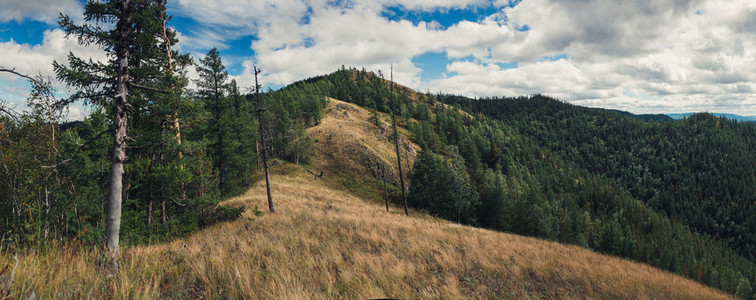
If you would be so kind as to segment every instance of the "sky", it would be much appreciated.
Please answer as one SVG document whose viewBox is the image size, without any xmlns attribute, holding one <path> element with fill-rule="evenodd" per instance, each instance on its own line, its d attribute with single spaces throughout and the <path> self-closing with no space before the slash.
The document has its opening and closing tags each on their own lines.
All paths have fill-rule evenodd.
<svg viewBox="0 0 756 300">
<path fill-rule="evenodd" d="M 253 87 L 253 65 L 263 69 L 262 84 L 275 89 L 305 78 L 330 73 L 343 66 L 385 73 L 393 63 L 395 81 L 423 92 L 450 93 L 473 97 L 530 95 L 540 93 L 578 105 L 626 110 L 635 113 L 675 113 L 704 111 L 756 116 L 756 0 L 521 0 L 168 0 L 168 13 L 174 16 L 169 25 L 179 32 L 178 50 L 191 54 L 198 62 L 213 46 L 218 48 L 230 75 L 243 87 Z M 79 46 L 75 38 L 67 39 L 57 25 L 59 12 L 81 21 L 84 0 L 0 0 L 0 65 L 23 73 L 53 76 L 51 61 L 64 62 L 69 51 L 83 57 L 107 59 L 98 48 Z M 28 82 L 8 74 L 0 74 L 0 97 L 22 109 L 29 90 Z M 81 106 L 75 106 L 69 118 L 78 118 L 83 114 Z M 58 83 L 59 94 L 64 97 L 69 91 Z M 191 67 L 187 76 L 196 78 L 196 72 Z"/>
</svg>

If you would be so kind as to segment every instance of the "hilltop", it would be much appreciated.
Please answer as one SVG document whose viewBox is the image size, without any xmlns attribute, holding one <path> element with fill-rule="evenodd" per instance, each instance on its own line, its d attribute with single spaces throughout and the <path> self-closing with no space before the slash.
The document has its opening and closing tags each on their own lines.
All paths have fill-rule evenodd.
<svg viewBox="0 0 756 300">
<path fill-rule="evenodd" d="M 29 295 L 32 291 L 42 298 L 140 298 L 144 297 L 265 298 L 464 298 L 696 298 L 721 299 L 729 296 L 684 278 L 638 263 L 589 251 L 580 247 L 455 224 L 414 211 L 407 217 L 394 204 L 387 213 L 380 199 L 353 194 L 340 176 L 346 167 L 359 183 L 378 180 L 363 170 L 363 159 L 394 166 L 386 150 L 390 145 L 367 119 L 369 112 L 354 105 L 330 99 L 321 123 L 307 130 L 322 154 L 313 157 L 309 167 L 282 162 L 273 164 L 273 190 L 278 212 L 259 216 L 247 211 L 243 219 L 213 226 L 185 238 L 158 245 L 124 247 L 118 277 L 102 277 L 103 269 L 97 266 L 98 253 L 67 247 L 49 249 L 40 254 L 30 253 L 22 254 L 13 289 L 15 295 Z M 264 182 L 258 181 L 246 194 L 227 200 L 228 205 L 265 206 Z M 325 176 L 317 178 L 306 171 L 311 168 L 323 172 Z M 4 255 L 0 264 L 8 263 L 11 257 Z"/>
</svg>

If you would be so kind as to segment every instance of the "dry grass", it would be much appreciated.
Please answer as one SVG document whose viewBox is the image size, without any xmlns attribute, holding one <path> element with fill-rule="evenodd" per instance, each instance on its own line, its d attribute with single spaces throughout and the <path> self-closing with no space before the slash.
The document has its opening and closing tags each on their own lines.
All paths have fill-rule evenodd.
<svg viewBox="0 0 756 300">
<path fill-rule="evenodd" d="M 314 157 L 311 166 L 325 171 L 324 179 L 316 179 L 301 166 L 286 164 L 273 168 L 272 181 L 277 213 L 255 218 L 246 214 L 242 220 L 217 225 L 175 242 L 150 246 L 126 247 L 122 250 L 120 271 L 113 277 L 101 265 L 101 253 L 69 246 L 54 246 L 39 253 L 30 252 L 18 255 L 21 261 L 12 288 L 13 297 L 20 298 L 34 293 L 40 298 L 229 298 L 285 299 L 378 298 L 384 297 L 433 299 L 484 298 L 504 299 L 543 298 L 722 299 L 730 296 L 689 280 L 640 264 L 592 252 L 578 247 L 458 225 L 417 213 L 405 217 L 396 206 L 388 213 L 381 203 L 347 191 L 343 186 L 350 181 L 374 183 L 364 162 L 394 165 L 391 144 L 384 139 L 379 141 L 377 131 L 367 120 L 367 112 L 360 109 L 336 108 L 341 102 L 333 100 L 330 104 L 322 124 L 308 131 L 318 142 L 319 154 Z M 266 207 L 264 182 L 260 181 L 244 195 L 228 200 L 226 204 Z M 0 256 L 0 268 L 11 261 L 12 255 L 4 254 Z M 5 273 L 0 279 L 0 284 L 8 281 Z"/>
<path fill-rule="evenodd" d="M 398 170 L 394 144 L 388 139 L 392 132 L 389 116 L 380 114 L 383 131 L 368 121 L 370 113 L 366 110 L 355 105 L 330 98 L 328 105 L 324 112 L 324 117 L 319 125 L 308 129 L 307 133 L 315 141 L 314 146 L 315 150 L 312 164 L 316 171 L 323 170 L 327 178 L 337 179 L 341 186 L 354 193 L 364 197 L 373 198 L 381 198 L 376 193 L 382 183 L 379 176 L 381 167 L 387 169 L 388 184 L 399 185 Z M 419 147 L 408 140 L 410 133 L 405 129 L 400 127 L 400 151 L 402 155 L 403 173 L 405 179 L 419 151 Z"/>
<path fill-rule="evenodd" d="M 43 298 L 147 298 L 162 297 L 185 298 L 375 298 L 386 297 L 409 298 L 628 298 L 698 298 L 715 299 L 729 296 L 689 280 L 640 264 L 587 251 L 581 248 L 513 235 L 472 228 L 430 218 L 388 213 L 380 205 L 364 201 L 348 193 L 330 188 L 321 180 L 316 181 L 299 166 L 283 165 L 273 173 L 273 190 L 278 211 L 253 220 L 249 218 L 212 227 L 179 241 L 161 245 L 123 248 L 120 273 L 114 277 L 104 277 L 107 271 L 97 266 L 98 253 L 59 247 L 41 255 L 23 254 L 13 288 L 14 296 L 28 295 L 33 291 Z M 256 184 L 246 195 L 231 199 L 227 203 L 264 206 L 264 183 Z M 2 264 L 11 261 L 6 254 L 0 260 Z"/>
</svg>

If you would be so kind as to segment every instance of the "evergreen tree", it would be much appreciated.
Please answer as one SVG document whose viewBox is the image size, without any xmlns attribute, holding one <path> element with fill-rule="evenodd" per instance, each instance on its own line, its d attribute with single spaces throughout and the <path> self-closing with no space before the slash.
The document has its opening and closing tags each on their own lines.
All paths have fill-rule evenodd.
<svg viewBox="0 0 756 300">
<path fill-rule="evenodd" d="M 225 150 L 226 144 L 227 126 L 229 122 L 225 117 L 228 110 L 228 100 L 225 93 L 228 89 L 227 82 L 228 76 L 217 49 L 213 48 L 207 54 L 205 58 L 200 59 L 200 63 L 196 68 L 201 78 L 197 81 L 199 97 L 205 101 L 206 109 L 210 112 L 211 117 L 208 123 L 208 132 L 212 132 L 212 140 L 208 152 L 213 159 L 213 164 L 219 175 L 219 184 L 221 195 L 226 195 L 226 184 L 228 169 L 228 163 Z"/>
<path fill-rule="evenodd" d="M 164 6 L 164 2 L 132 0 L 115 0 L 105 2 L 88 2 L 85 8 L 85 21 L 89 22 L 93 21 L 106 23 L 112 22 L 115 28 L 109 31 L 100 26 L 91 24 L 77 25 L 67 16 L 62 17 L 60 24 L 67 35 L 73 34 L 79 38 L 80 43 L 88 44 L 93 43 L 104 49 L 112 58 L 110 66 L 91 61 L 87 62 L 69 54 L 69 67 L 56 63 L 54 65 L 57 76 L 71 87 L 79 89 L 74 98 L 83 97 L 112 110 L 114 138 L 109 182 L 106 230 L 106 247 L 111 253 L 114 263 L 117 256 L 122 207 L 124 162 L 126 161 L 126 145 L 128 138 L 128 126 L 129 110 L 133 107 L 130 101 L 130 90 L 132 86 L 139 86 L 136 82 L 132 82 L 131 71 L 139 66 L 140 61 L 136 61 L 140 48 L 137 42 L 142 36 L 149 40 L 157 36 L 157 32 L 136 32 L 137 23 L 150 17 L 138 14 L 151 12 L 154 5 Z"/>
</svg>

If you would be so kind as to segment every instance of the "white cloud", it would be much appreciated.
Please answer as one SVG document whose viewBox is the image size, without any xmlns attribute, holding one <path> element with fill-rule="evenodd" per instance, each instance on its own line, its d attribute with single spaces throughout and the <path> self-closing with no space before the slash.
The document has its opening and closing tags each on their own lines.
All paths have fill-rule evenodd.
<svg viewBox="0 0 756 300">
<path fill-rule="evenodd" d="M 34 20 L 54 24 L 58 21 L 59 13 L 73 17 L 82 15 L 83 7 L 81 1 L 75 0 L 28 0 L 24 1 L 12 0 L 0 0 L 0 23 L 15 21 L 20 23 L 26 20 Z"/>
<path fill-rule="evenodd" d="M 52 65 L 53 60 L 63 63 L 67 63 L 67 55 L 71 52 L 81 58 L 86 59 L 90 58 L 102 61 L 107 59 L 104 52 L 94 46 L 86 47 L 79 45 L 75 38 L 66 38 L 64 32 L 59 29 L 45 31 L 41 44 L 36 45 L 20 44 L 13 40 L 6 42 L 0 42 L 0 53 L 4 53 L 0 58 L 0 66 L 13 69 L 20 73 L 32 76 L 40 75 L 51 78 L 55 77 Z M 3 99 L 10 101 L 20 110 L 25 109 L 25 100 L 29 93 L 28 84 L 25 79 L 8 73 L 0 73 L 0 81 L 5 82 L 0 87 L 0 95 L 3 95 Z M 68 95 L 68 91 L 63 84 L 54 81 L 54 86 L 60 93 L 59 97 Z M 80 115 L 82 107 L 71 108 L 71 113 Z"/>
<path fill-rule="evenodd" d="M 717 1 L 713 0 L 661 0 L 641 3 L 615 0 L 527 0 L 510 9 L 509 1 L 467 0 L 378 0 L 329 1 L 325 0 L 180 0 L 169 5 L 173 13 L 196 20 L 200 25 L 182 30 L 180 47 L 198 57 L 214 45 L 223 50 L 233 46 L 230 42 L 246 36 L 255 36 L 249 48 L 256 53 L 254 57 L 234 57 L 234 61 L 243 61 L 241 73 L 233 76 L 242 87 L 252 87 L 252 65 L 257 64 L 265 73 L 261 80 L 264 84 L 279 85 L 334 71 L 342 65 L 387 71 L 389 64 L 394 63 L 396 80 L 417 89 L 458 93 L 470 96 L 517 95 L 543 93 L 580 104 L 625 109 L 637 112 L 669 112 L 727 107 L 740 113 L 756 114 L 756 72 L 756 0 Z M 396 6 L 426 12 L 476 8 L 491 5 L 498 8 L 498 12 L 475 21 L 463 21 L 443 27 L 439 22 L 390 21 L 382 16 L 387 7 Z M 444 52 L 451 59 L 445 78 L 426 82 L 420 80 L 421 69 L 411 63 L 412 58 L 428 52 Z M 44 50 L 12 43 L 0 45 L 0 50 L 13 54 L 29 48 L 29 56 L 20 60 L 50 59 Z M 517 68 L 500 68 L 497 63 L 520 62 Z M 542 59 L 562 54 L 568 57 L 560 60 Z M 51 40 L 46 47 L 53 48 Z"/>
</svg>

